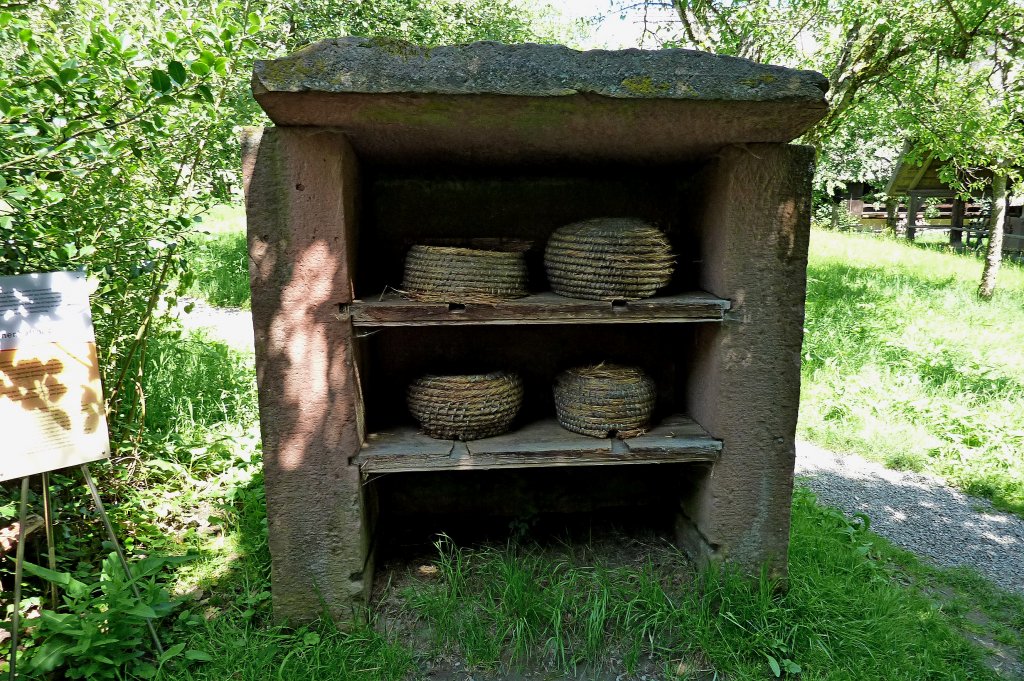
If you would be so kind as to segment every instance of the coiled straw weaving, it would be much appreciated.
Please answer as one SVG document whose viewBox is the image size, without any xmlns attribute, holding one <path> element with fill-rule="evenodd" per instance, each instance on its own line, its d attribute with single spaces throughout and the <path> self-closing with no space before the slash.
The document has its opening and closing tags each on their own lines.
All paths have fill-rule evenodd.
<svg viewBox="0 0 1024 681">
<path fill-rule="evenodd" d="M 406 257 L 402 291 L 412 299 L 433 302 L 466 303 L 490 303 L 527 296 L 527 270 L 524 253 L 452 247 L 415 245 L 409 251 Z"/>
<path fill-rule="evenodd" d="M 669 240 L 662 232 L 642 220 L 633 218 L 598 218 L 574 223 L 558 229 L 551 235 L 545 250 L 545 267 L 552 290 L 562 296 L 594 300 L 632 300 L 649 297 L 671 281 L 675 261 Z"/>
<path fill-rule="evenodd" d="M 511 372 L 496 372 L 487 374 L 449 375 L 425 375 L 411 384 L 407 391 L 407 403 L 410 411 L 426 434 L 441 439 L 471 440 L 494 436 L 508 431 L 521 406 L 523 398 L 523 385 L 519 376 Z"/>
<path fill-rule="evenodd" d="M 626 438 L 642 434 L 648 427 L 655 404 L 656 388 L 654 381 L 639 368 L 604 363 L 597 365 L 572 368 L 556 376 L 554 391 L 557 419 L 563 427 L 571 431 L 599 438 L 613 437 Z"/>
</svg>

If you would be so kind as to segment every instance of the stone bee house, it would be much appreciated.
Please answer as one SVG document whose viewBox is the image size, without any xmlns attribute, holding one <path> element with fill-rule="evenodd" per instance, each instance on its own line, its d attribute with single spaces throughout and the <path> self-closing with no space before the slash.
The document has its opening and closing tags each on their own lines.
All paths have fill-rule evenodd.
<svg viewBox="0 0 1024 681">
<path fill-rule="evenodd" d="M 366 605 L 379 535 L 420 510 L 501 515 L 527 506 L 543 511 L 587 511 L 646 503 L 651 516 L 673 524 L 678 542 L 699 561 L 727 560 L 751 567 L 766 563 L 779 575 L 785 574 L 793 471 L 813 151 L 789 143 L 825 114 L 827 81 L 820 75 L 686 50 L 576 52 L 560 46 L 481 44 L 423 49 L 350 38 L 321 42 L 286 58 L 255 63 L 252 92 L 276 126 L 245 132 L 243 143 L 252 293 L 275 613 L 282 618 L 310 619 L 327 608 L 336 619 L 352 619 Z M 540 262 L 545 239 L 562 224 L 599 216 L 639 217 L 662 227 L 679 260 L 672 283 L 653 298 L 628 303 L 574 300 L 549 292 Z M 516 429 L 502 436 L 466 443 L 430 439 L 416 431 L 403 404 L 405 385 L 428 369 L 487 363 L 522 374 L 527 397 Z M 471 246 L 507 240 L 529 241 L 530 297 L 491 305 L 416 302 L 383 292 L 401 282 L 403 255 L 414 243 Z M 629 441 L 595 439 L 561 430 L 554 421 L 550 382 L 565 367 L 606 359 L 641 366 L 659 384 L 655 426 Z"/>
</svg>

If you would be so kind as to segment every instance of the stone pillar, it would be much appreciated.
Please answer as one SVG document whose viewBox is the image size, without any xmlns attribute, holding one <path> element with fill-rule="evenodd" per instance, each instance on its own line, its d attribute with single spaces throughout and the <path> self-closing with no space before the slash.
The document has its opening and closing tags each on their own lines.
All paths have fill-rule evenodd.
<svg viewBox="0 0 1024 681">
<path fill-rule="evenodd" d="M 275 617 L 293 621 L 310 620 L 325 612 L 336 619 L 349 621 L 364 611 L 372 576 L 369 521 L 374 516 L 371 501 L 364 493 L 358 469 L 348 461 L 360 449 L 364 427 L 351 322 L 339 320 L 339 305 L 352 301 L 358 162 L 345 137 L 313 128 L 275 128 L 247 130 L 243 136 L 243 169 L 246 199 L 252 304 L 272 570 L 272 588 Z"/>
<path fill-rule="evenodd" d="M 700 287 L 732 302 L 729 319 L 720 326 L 700 325 L 686 396 L 692 417 L 724 445 L 720 459 L 698 484 L 696 493 L 683 503 L 679 541 L 701 560 L 727 560 L 753 570 L 766 563 L 776 576 L 786 576 L 800 378 L 800 365 L 814 151 L 811 147 L 776 144 L 757 144 L 726 148 L 706 170 L 706 207 L 697 231 L 702 261 Z"/>
</svg>

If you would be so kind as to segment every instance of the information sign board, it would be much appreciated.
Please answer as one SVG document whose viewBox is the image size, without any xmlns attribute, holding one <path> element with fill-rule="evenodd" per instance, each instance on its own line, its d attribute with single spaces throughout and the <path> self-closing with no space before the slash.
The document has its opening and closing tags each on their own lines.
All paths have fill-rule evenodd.
<svg viewBox="0 0 1024 681">
<path fill-rule="evenodd" d="M 57 272 L 0 277 L 0 448 L 0 481 L 13 479 L 95 461 L 109 456 L 109 441 L 96 347 L 85 275 L 78 272 Z"/>
</svg>

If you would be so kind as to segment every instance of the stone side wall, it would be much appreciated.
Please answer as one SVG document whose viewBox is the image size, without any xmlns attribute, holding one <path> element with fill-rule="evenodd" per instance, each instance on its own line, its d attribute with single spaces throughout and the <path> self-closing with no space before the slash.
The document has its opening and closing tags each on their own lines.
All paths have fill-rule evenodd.
<svg viewBox="0 0 1024 681">
<path fill-rule="evenodd" d="M 344 137 L 315 129 L 271 128 L 245 131 L 243 146 L 252 304 L 272 570 L 274 614 L 287 620 L 309 620 L 325 612 L 338 620 L 352 620 L 364 606 L 372 577 L 369 524 L 373 516 L 372 504 L 363 492 L 358 469 L 347 462 L 359 450 L 363 437 L 363 417 L 351 323 L 339 320 L 339 304 L 351 302 L 358 173 L 358 161 Z"/>
<path fill-rule="evenodd" d="M 713 436 L 724 441 L 721 458 L 682 509 L 689 522 L 681 524 L 681 540 L 703 560 L 728 560 L 753 569 L 766 562 L 778 577 L 786 573 L 795 451 L 795 434 L 800 388 L 800 366 L 814 152 L 810 147 L 765 144 L 726 148 L 707 170 L 707 199 L 698 237 L 702 260 L 701 287 L 714 295 L 732 300 L 731 320 L 718 327 L 700 327 L 687 396 L 692 416 Z"/>
</svg>

